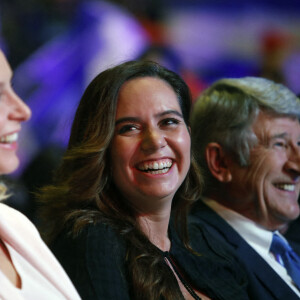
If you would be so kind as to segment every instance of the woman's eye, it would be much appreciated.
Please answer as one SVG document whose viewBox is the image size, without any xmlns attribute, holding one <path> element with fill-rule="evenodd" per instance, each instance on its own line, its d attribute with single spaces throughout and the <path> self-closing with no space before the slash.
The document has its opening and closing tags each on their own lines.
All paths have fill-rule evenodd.
<svg viewBox="0 0 300 300">
<path fill-rule="evenodd" d="M 181 121 L 175 118 L 166 118 L 168 119 L 164 119 L 161 123 L 163 126 L 167 126 L 176 125 L 180 123 Z"/>
<path fill-rule="evenodd" d="M 118 131 L 119 134 L 123 134 L 137 130 L 137 126 L 130 124 L 126 125 L 125 125 L 121 127 Z"/>
</svg>

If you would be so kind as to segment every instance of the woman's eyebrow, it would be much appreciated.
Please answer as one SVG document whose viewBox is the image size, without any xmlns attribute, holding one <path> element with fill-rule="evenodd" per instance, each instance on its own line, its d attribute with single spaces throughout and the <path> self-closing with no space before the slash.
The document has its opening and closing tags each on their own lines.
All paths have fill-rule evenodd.
<svg viewBox="0 0 300 300">
<path fill-rule="evenodd" d="M 116 119 L 115 125 L 117 125 L 121 123 L 130 122 L 137 122 L 141 121 L 141 119 L 137 117 L 125 117 L 121 118 L 117 120 Z"/>
<path fill-rule="evenodd" d="M 121 123 L 130 122 L 139 122 L 142 120 L 138 117 L 124 117 L 117 120 L 116 119 L 115 125 L 117 125 Z M 161 112 L 155 115 L 155 117 L 162 117 L 162 116 L 174 114 L 180 117 L 181 118 L 183 118 L 182 114 L 179 112 L 175 110 L 167 110 L 162 112 Z"/>
<path fill-rule="evenodd" d="M 167 110 L 162 112 L 157 114 L 156 113 L 156 117 L 160 117 L 165 115 L 174 114 L 182 118 L 183 118 L 183 115 L 179 112 L 176 110 Z"/>
</svg>

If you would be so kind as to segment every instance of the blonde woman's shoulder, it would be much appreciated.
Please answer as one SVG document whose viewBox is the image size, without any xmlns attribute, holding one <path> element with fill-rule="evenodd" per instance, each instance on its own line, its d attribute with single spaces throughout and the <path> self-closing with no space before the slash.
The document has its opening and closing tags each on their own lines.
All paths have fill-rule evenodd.
<svg viewBox="0 0 300 300">
<path fill-rule="evenodd" d="M 0 225 L 2 225 L 6 224 L 10 226 L 15 227 L 22 229 L 22 231 L 26 229 L 31 231 L 35 234 L 39 234 L 36 228 L 30 220 L 23 214 L 17 210 L 11 207 L 4 203 L 0 203 Z"/>
</svg>

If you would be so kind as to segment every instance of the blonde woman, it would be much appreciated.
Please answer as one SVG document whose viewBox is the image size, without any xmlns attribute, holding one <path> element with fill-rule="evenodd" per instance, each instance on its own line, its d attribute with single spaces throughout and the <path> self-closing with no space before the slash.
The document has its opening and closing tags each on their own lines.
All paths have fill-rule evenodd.
<svg viewBox="0 0 300 300">
<path fill-rule="evenodd" d="M 65 272 L 41 239 L 38 232 L 34 226 L 24 215 L 0 202 L 0 299 L 12 299 L 16 300 L 21 299 L 80 299 L 70 280 L 67 276 Z M 30 118 L 31 112 L 28 106 L 17 96 L 12 88 L 11 83 L 12 72 L 8 63 L 2 51 L 0 49 L 0 175 L 12 173 L 19 165 L 19 160 L 16 153 L 18 146 L 18 135 L 20 131 L 22 122 Z M 0 201 L 8 197 L 6 186 L 0 180 Z"/>
</svg>

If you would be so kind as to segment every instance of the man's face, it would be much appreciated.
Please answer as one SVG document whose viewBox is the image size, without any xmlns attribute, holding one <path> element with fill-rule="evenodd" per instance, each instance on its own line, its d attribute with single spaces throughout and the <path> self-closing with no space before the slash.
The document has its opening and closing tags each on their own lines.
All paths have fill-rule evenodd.
<svg viewBox="0 0 300 300">
<path fill-rule="evenodd" d="M 258 143 L 250 152 L 250 162 L 248 167 L 241 167 L 231 161 L 229 166 L 232 176 L 229 189 L 230 196 L 234 199 L 240 201 L 238 212 L 251 219 L 260 225 L 270 230 L 278 229 L 299 216 L 299 208 L 298 201 L 300 186 L 300 125 L 298 120 L 287 117 L 280 117 L 271 115 L 264 112 L 260 112 L 252 128 L 254 133 L 257 137 Z"/>
</svg>

